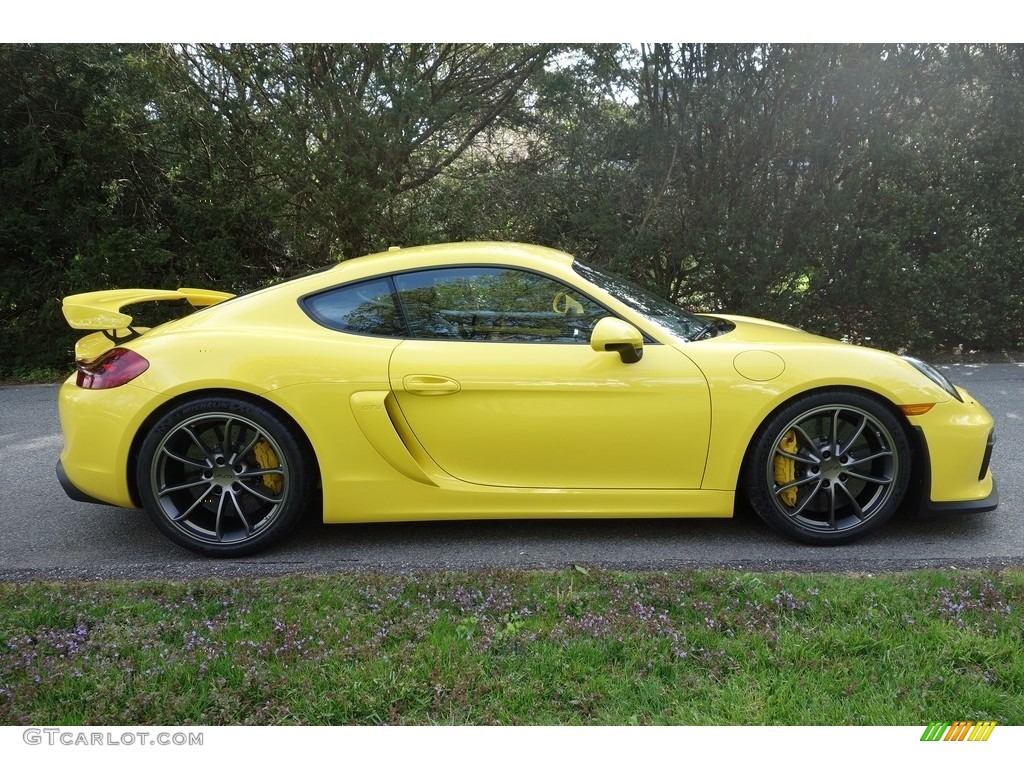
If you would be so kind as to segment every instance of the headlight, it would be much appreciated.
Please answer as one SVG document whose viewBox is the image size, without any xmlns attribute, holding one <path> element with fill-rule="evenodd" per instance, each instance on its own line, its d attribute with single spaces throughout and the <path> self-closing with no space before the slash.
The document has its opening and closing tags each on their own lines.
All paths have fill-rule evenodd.
<svg viewBox="0 0 1024 768">
<path fill-rule="evenodd" d="M 932 366 L 920 360 L 911 357 L 903 356 L 902 358 L 946 392 L 959 401 L 963 402 L 962 398 L 957 390 L 945 375 Z"/>
</svg>

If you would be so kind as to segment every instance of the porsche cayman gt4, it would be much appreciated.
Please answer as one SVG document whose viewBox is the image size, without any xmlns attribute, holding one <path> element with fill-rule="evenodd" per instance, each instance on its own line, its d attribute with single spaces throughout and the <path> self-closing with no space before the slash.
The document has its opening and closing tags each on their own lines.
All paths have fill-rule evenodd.
<svg viewBox="0 0 1024 768">
<path fill-rule="evenodd" d="M 994 440 L 993 421 L 983 407 L 934 368 L 913 359 L 822 338 L 781 324 L 744 317 L 694 315 L 566 254 L 540 247 L 506 243 L 464 243 L 389 250 L 237 297 L 211 290 L 109 290 L 66 297 L 62 308 L 72 327 L 93 331 L 76 345 L 77 371 L 60 388 L 59 409 L 65 443 L 56 472 L 72 499 L 145 509 L 155 525 L 176 544 L 207 555 L 236 557 L 281 541 L 307 509 L 318 509 L 326 522 L 553 517 L 730 517 L 741 493 L 766 523 L 792 539 L 813 544 L 844 544 L 877 529 L 902 506 L 919 510 L 981 511 L 996 508 L 997 494 L 989 463 Z M 185 302 L 200 310 L 147 330 L 122 310 L 134 303 Z"/>
</svg>

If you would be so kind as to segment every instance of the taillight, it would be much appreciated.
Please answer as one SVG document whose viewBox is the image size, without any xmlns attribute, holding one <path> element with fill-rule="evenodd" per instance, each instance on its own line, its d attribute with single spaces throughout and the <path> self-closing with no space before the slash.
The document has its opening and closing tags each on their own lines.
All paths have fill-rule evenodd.
<svg viewBox="0 0 1024 768">
<path fill-rule="evenodd" d="M 78 362 L 77 386 L 88 389 L 105 389 L 117 387 L 130 382 L 148 369 L 149 363 L 146 359 L 129 349 L 118 347 L 110 350 L 89 363 Z"/>
</svg>

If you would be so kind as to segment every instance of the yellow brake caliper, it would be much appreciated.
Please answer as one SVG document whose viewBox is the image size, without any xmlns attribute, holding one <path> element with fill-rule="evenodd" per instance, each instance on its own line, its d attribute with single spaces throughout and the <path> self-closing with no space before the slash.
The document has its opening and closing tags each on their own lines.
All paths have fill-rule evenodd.
<svg viewBox="0 0 1024 768">
<path fill-rule="evenodd" d="M 773 458 L 773 472 L 775 482 L 781 486 L 795 481 L 795 461 L 787 457 L 778 455 Z M 787 453 L 794 454 L 798 451 L 798 442 L 794 431 L 789 429 L 779 442 L 779 448 Z M 795 506 L 797 498 L 797 490 L 795 486 L 781 491 L 778 495 L 784 504 L 790 507 Z"/>
<path fill-rule="evenodd" d="M 280 463 L 276 454 L 270 445 L 266 440 L 259 440 L 253 448 L 253 452 L 257 462 L 262 470 L 280 468 Z M 279 474 L 271 474 L 263 475 L 262 480 L 263 484 L 275 494 L 280 494 L 283 486 L 283 477 Z"/>
</svg>

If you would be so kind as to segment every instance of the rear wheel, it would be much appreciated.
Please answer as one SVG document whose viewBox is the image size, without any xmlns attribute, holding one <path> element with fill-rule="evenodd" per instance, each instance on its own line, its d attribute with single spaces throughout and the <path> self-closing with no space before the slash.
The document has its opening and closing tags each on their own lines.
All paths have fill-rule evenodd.
<svg viewBox="0 0 1024 768">
<path fill-rule="evenodd" d="M 876 529 L 891 517 L 905 497 L 911 470 L 910 447 L 900 420 L 890 409 L 867 395 L 844 391 L 824 391 L 799 398 L 771 417 L 758 433 L 744 472 L 746 490 L 754 510 L 772 527 L 791 538 L 813 544 L 841 544 L 854 540 Z"/>
<path fill-rule="evenodd" d="M 292 529 L 309 503 L 313 485 L 307 468 L 314 462 L 304 460 L 306 451 L 289 426 L 267 408 L 241 399 L 212 397 L 195 400 L 175 407 L 154 426 L 142 443 L 136 477 L 143 505 L 156 526 L 179 546 L 204 554 L 215 556 L 239 556 L 259 551 L 277 542 Z"/>
</svg>

